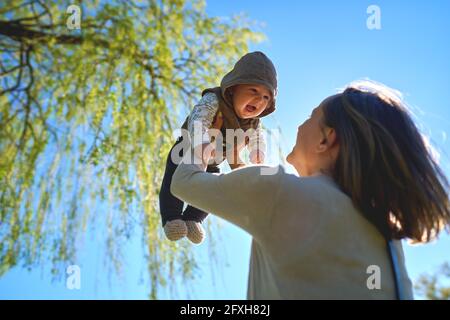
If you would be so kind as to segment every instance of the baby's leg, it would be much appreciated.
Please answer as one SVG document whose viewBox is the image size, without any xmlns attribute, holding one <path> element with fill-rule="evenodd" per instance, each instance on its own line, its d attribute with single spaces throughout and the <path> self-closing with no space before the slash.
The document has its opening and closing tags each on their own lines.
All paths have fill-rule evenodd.
<svg viewBox="0 0 450 320">
<path fill-rule="evenodd" d="M 171 149 L 167 158 L 165 171 L 159 195 L 160 212 L 163 226 L 167 237 L 171 240 L 175 241 L 187 235 L 187 229 L 186 225 L 182 219 L 183 201 L 174 196 L 171 192 L 170 189 L 172 178 L 177 166 L 171 159 L 171 152 L 176 145 L 182 141 L 180 137 Z"/>
</svg>

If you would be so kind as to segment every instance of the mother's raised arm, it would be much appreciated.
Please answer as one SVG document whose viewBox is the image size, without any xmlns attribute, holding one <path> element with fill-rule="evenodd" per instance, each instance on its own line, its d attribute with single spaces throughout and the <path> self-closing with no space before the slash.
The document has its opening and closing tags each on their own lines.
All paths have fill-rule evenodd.
<svg viewBox="0 0 450 320">
<path fill-rule="evenodd" d="M 184 163 L 182 161 L 176 170 L 172 179 L 171 192 L 177 197 L 196 207 L 212 213 L 244 229 L 253 236 L 257 237 L 269 227 L 270 215 L 274 212 L 280 187 L 280 177 L 285 173 L 281 166 L 273 168 L 265 166 L 252 166 L 236 170 L 229 173 L 220 175 L 204 172 L 200 165 Z M 267 175 L 262 175 L 261 172 L 266 173 L 269 169 L 275 174 Z"/>
</svg>

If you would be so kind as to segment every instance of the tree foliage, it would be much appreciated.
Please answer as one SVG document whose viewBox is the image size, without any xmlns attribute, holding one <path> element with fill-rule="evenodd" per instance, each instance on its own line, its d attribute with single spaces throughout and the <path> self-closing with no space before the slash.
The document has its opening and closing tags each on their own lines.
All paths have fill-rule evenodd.
<svg viewBox="0 0 450 320">
<path fill-rule="evenodd" d="M 450 263 L 444 263 L 440 268 L 438 272 L 432 275 L 422 274 L 418 279 L 415 285 L 415 288 L 419 295 L 427 299 L 434 300 L 450 300 L 450 282 L 447 286 L 443 284 L 443 279 L 447 279 L 447 282 L 450 281 Z"/>
<path fill-rule="evenodd" d="M 252 24 L 244 17 L 222 18 L 207 16 L 204 1 L 163 0 L 133 1 L 99 1 L 81 4 L 81 29 L 70 30 L 67 26 L 69 1 L 4 1 L 0 2 L 0 276 L 18 264 L 28 268 L 51 260 L 54 274 L 59 274 L 69 261 L 76 261 L 78 245 L 90 227 L 105 226 L 106 254 L 115 270 L 120 271 L 122 259 L 121 246 L 133 235 L 133 224 L 142 227 L 147 267 L 151 285 L 150 297 L 156 299 L 159 287 L 171 284 L 177 274 L 189 280 L 196 265 L 195 251 L 185 242 L 166 242 L 161 230 L 157 199 L 166 156 L 173 141 L 172 131 L 181 123 L 179 115 L 187 112 L 203 88 L 217 85 L 220 78 L 238 57 L 247 51 L 249 43 L 262 40 L 262 35 L 251 30 Z"/>
</svg>

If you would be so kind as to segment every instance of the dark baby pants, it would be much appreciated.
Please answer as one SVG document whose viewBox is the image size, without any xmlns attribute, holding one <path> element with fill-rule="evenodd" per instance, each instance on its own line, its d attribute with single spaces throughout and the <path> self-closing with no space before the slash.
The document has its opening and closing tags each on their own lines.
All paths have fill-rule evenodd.
<svg viewBox="0 0 450 320">
<path fill-rule="evenodd" d="M 171 158 L 171 154 L 174 147 L 183 141 L 183 137 L 179 137 L 176 142 L 172 147 L 167 158 L 165 171 L 159 195 L 160 212 L 163 226 L 169 221 L 177 219 L 181 219 L 185 221 L 192 220 L 192 221 L 201 222 L 207 217 L 208 213 L 201 210 L 190 205 L 187 206 L 183 213 L 184 202 L 176 197 L 171 193 L 170 188 L 172 177 L 178 165 L 174 163 Z M 218 173 L 220 171 L 217 165 L 209 165 L 206 171 Z M 180 155 L 182 158 L 183 152 L 181 149 Z"/>
</svg>

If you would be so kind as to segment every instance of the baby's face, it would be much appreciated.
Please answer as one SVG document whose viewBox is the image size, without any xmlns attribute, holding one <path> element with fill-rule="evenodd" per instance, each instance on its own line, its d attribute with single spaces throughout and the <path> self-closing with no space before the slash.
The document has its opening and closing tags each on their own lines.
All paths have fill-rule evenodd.
<svg viewBox="0 0 450 320">
<path fill-rule="evenodd" d="M 258 116 L 265 110 L 269 103 L 271 99 L 271 94 L 269 90 L 263 85 L 257 84 L 239 84 L 231 88 L 232 92 L 232 96 L 234 109 L 236 113 L 239 118 L 244 119 L 253 118 Z"/>
</svg>

